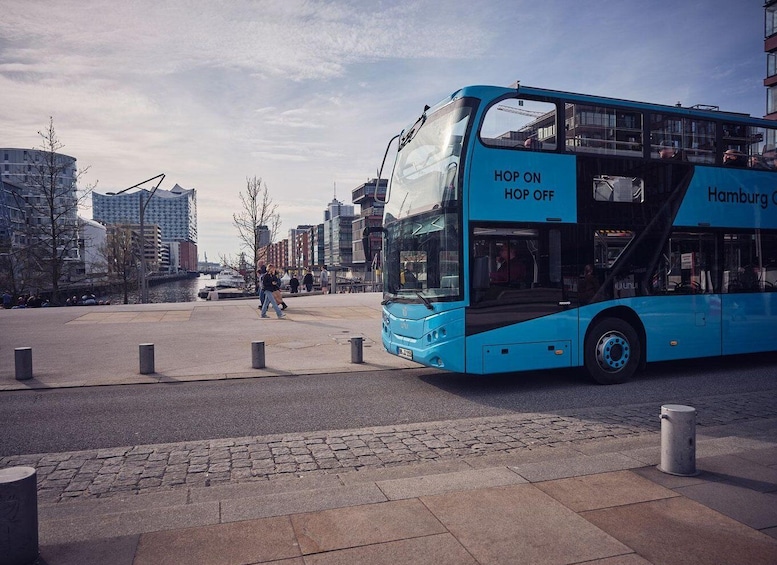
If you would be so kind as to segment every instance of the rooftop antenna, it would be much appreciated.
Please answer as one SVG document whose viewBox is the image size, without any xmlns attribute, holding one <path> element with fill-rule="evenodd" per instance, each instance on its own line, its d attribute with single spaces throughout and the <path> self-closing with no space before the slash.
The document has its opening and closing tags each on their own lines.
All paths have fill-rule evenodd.
<svg viewBox="0 0 777 565">
<path fill-rule="evenodd" d="M 334 190 L 334 196 L 333 194 L 335 201 L 336 199 L 336 181 L 333 182 Z"/>
</svg>

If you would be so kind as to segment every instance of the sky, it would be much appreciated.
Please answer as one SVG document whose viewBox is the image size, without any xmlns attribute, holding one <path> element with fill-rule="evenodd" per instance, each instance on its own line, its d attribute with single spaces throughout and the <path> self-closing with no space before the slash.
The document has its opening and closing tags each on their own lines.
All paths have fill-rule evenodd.
<svg viewBox="0 0 777 565">
<path fill-rule="evenodd" d="M 524 85 L 665 104 L 715 104 L 723 110 L 764 116 L 766 103 L 763 0 L 335 0 L 25 0 L 0 0 L 0 147 L 41 148 L 40 132 L 51 118 L 65 154 L 75 157 L 83 173 L 78 184 L 101 193 L 120 190 L 163 172 L 166 176 L 160 188 L 169 190 L 176 184 L 197 190 L 199 255 L 213 261 L 239 255 L 241 243 L 231 217 L 241 211 L 239 193 L 245 193 L 247 177 L 260 177 L 265 184 L 283 222 L 276 241 L 300 224 L 321 224 L 326 207 L 334 197 L 350 205 L 351 190 L 377 175 L 388 140 L 419 116 L 425 104 L 432 105 L 465 85 L 480 84 L 507 86 L 518 80 Z"/>
</svg>

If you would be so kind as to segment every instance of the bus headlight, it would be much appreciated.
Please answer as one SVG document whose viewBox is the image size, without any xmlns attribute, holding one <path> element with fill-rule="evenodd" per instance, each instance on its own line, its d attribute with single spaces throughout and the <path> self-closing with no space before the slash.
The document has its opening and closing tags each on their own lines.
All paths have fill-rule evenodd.
<svg viewBox="0 0 777 565">
<path fill-rule="evenodd" d="M 444 327 L 443 327 L 430 331 L 427 335 L 427 342 L 431 344 L 432 343 L 442 340 L 446 338 L 447 333 Z"/>
</svg>

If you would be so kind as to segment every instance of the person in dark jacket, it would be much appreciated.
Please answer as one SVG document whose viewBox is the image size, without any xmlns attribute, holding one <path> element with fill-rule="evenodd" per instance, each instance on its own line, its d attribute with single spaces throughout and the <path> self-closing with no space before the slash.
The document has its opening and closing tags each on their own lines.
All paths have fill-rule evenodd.
<svg viewBox="0 0 777 565">
<path fill-rule="evenodd" d="M 307 292 L 311 292 L 312 290 L 314 281 L 312 273 L 308 270 L 307 269 L 306 273 L 303 278 L 303 284 Z"/>
<path fill-rule="evenodd" d="M 270 317 L 265 313 L 271 304 L 279 319 L 285 317 L 285 315 L 279 307 L 274 295 L 273 296 L 273 291 L 280 290 L 280 281 L 276 274 L 273 265 L 267 265 L 267 272 L 262 279 L 262 285 L 265 293 L 265 297 L 261 312 L 261 317 L 264 318 Z"/>
</svg>

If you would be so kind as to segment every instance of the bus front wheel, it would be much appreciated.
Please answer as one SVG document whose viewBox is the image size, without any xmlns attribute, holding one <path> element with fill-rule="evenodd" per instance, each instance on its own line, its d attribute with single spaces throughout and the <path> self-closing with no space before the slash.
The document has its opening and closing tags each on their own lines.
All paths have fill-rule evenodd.
<svg viewBox="0 0 777 565">
<path fill-rule="evenodd" d="M 637 333 L 630 324 L 619 318 L 606 318 L 597 323 L 588 333 L 585 342 L 585 367 L 593 379 L 600 384 L 617 384 L 625 382 L 633 376 L 639 364 L 641 352 L 641 346 Z"/>
</svg>

